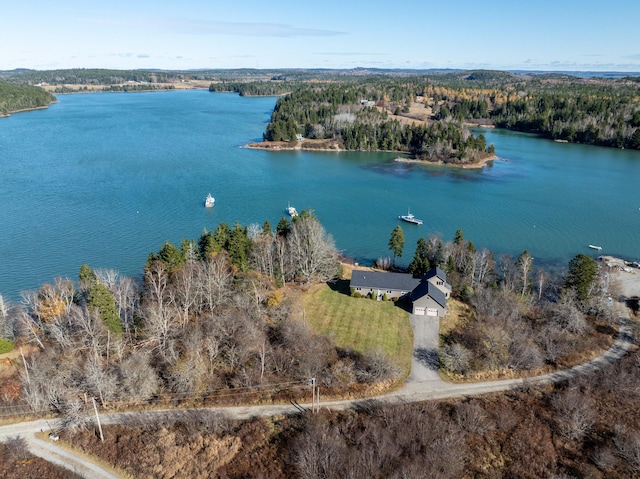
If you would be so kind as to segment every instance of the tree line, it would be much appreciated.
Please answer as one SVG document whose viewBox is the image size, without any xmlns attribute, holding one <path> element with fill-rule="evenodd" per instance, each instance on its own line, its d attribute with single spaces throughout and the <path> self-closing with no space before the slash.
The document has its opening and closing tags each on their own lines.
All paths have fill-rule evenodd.
<svg viewBox="0 0 640 479">
<path fill-rule="evenodd" d="M 373 127 L 386 121 L 386 116 L 360 115 L 359 101 L 364 99 L 384 107 L 390 113 L 408 117 L 409 105 L 421 105 L 429 110 L 429 121 L 469 122 L 495 125 L 502 128 L 538 134 L 550 139 L 611 147 L 640 149 L 640 105 L 637 99 L 640 86 L 636 78 L 607 79 L 603 78 L 579 78 L 568 75 L 546 74 L 521 74 L 487 71 L 412 74 L 389 71 L 357 76 L 333 72 L 315 72 L 314 82 L 308 77 L 287 76 L 292 93 L 277 104 L 264 137 L 273 141 L 291 140 L 298 133 L 310 138 L 344 137 L 339 126 L 326 119 L 341 114 L 349 114 L 338 119 L 352 123 L 357 121 L 371 127 L 351 133 L 347 149 L 386 149 L 389 144 L 407 146 L 403 140 L 388 139 L 378 140 L 380 136 L 394 136 Z M 263 81 L 258 83 L 247 84 L 246 88 L 277 92 L 276 81 Z M 243 82 L 235 82 L 232 91 L 243 92 Z M 219 84 L 215 90 L 226 88 Z"/>
</svg>

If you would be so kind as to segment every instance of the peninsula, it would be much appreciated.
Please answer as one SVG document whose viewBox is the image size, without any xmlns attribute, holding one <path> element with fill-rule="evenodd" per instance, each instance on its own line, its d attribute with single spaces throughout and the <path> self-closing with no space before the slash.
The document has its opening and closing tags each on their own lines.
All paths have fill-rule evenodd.
<svg viewBox="0 0 640 479">
<path fill-rule="evenodd" d="M 55 101 L 55 97 L 42 89 L 37 87 L 26 85 L 18 85 L 0 81 L 0 117 L 8 116 L 12 113 L 44 108 Z"/>
</svg>

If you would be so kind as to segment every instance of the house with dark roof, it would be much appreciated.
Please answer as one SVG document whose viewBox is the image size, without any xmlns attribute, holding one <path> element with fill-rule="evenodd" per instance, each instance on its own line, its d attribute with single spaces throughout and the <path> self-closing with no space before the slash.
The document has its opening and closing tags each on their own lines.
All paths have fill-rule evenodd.
<svg viewBox="0 0 640 479">
<path fill-rule="evenodd" d="M 442 318 L 446 313 L 447 300 L 451 293 L 451 287 L 447 282 L 445 272 L 439 268 L 433 268 L 420 278 L 413 278 L 411 274 L 353 270 L 350 284 L 351 290 L 364 296 L 373 295 L 379 300 L 385 295 L 389 299 L 398 299 L 406 296 L 412 301 L 412 314 Z"/>
<path fill-rule="evenodd" d="M 442 291 L 447 299 L 450 297 L 451 291 L 452 289 L 449 283 L 447 283 L 446 274 L 443 270 L 437 267 L 431 269 L 421 277 L 421 281 L 428 281 Z"/>
<path fill-rule="evenodd" d="M 431 282 L 424 280 L 410 293 L 410 298 L 412 302 L 412 314 L 418 315 L 422 315 L 440 318 L 446 314 L 447 298 L 445 293 Z"/>
<path fill-rule="evenodd" d="M 388 299 L 397 299 L 411 292 L 420 283 L 420 279 L 413 278 L 411 274 L 383 272 L 360 270 L 353 270 L 350 284 L 351 290 L 364 296 L 374 294 L 379 301 L 385 294 Z"/>
</svg>

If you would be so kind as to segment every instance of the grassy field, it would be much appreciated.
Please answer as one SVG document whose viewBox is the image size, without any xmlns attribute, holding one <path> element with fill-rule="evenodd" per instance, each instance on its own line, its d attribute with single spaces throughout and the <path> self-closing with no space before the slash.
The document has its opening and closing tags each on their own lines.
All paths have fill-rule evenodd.
<svg viewBox="0 0 640 479">
<path fill-rule="evenodd" d="M 410 372 L 413 344 L 413 333 L 409 319 L 409 313 L 392 302 L 373 301 L 368 299 L 349 297 L 349 280 L 340 280 L 331 286 L 319 285 L 311 289 L 303 300 L 306 321 L 317 332 L 331 337 L 339 347 L 350 348 L 362 352 L 380 350 L 389 355 L 406 375 Z"/>
</svg>

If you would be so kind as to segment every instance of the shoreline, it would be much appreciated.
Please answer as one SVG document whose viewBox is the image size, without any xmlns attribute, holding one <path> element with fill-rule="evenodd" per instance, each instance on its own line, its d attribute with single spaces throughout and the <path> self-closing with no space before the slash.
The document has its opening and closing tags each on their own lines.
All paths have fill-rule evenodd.
<svg viewBox="0 0 640 479">
<path fill-rule="evenodd" d="M 479 161 L 475 163 L 458 164 L 454 163 L 446 163 L 441 161 L 437 162 L 433 162 L 429 161 L 410 158 L 397 157 L 393 160 L 397 162 L 427 165 L 450 167 L 465 169 L 480 169 L 490 163 L 499 159 L 497 155 L 491 155 L 490 157 L 484 158 Z"/>
<path fill-rule="evenodd" d="M 255 149 L 260 149 L 270 151 L 313 151 L 336 152 L 345 152 L 350 151 L 341 146 L 339 142 L 335 140 L 311 140 L 307 139 L 302 141 L 288 142 L 281 141 L 277 142 L 264 141 L 260 142 L 251 142 L 245 145 L 244 148 Z M 489 163 L 499 159 L 495 154 L 474 163 L 458 164 L 441 162 L 433 162 L 411 158 L 399 157 L 394 158 L 393 161 L 407 163 L 448 167 L 467 169 L 480 169 Z M 373 150 L 372 153 L 389 153 L 402 154 L 403 152 L 391 150 Z"/>
<path fill-rule="evenodd" d="M 5 114 L 0 114 L 0 118 L 7 118 L 11 116 L 12 114 L 31 111 L 46 109 L 49 107 L 50 104 L 56 103 L 57 103 L 57 101 L 53 101 L 48 105 L 44 106 L 33 107 L 12 111 L 11 111 Z"/>
</svg>

